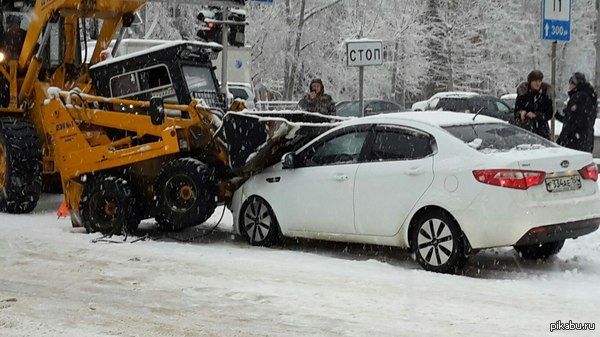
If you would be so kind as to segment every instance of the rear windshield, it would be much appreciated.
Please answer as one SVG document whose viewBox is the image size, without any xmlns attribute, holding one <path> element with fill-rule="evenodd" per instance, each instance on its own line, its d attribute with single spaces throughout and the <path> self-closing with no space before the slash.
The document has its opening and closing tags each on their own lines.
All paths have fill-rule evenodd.
<svg viewBox="0 0 600 337">
<path fill-rule="evenodd" d="M 465 98 L 442 98 L 438 103 L 437 107 L 435 108 L 440 109 L 446 110 L 448 111 L 463 112 L 470 109 L 470 105 L 468 100 Z"/>
<path fill-rule="evenodd" d="M 536 148 L 553 147 L 557 147 L 557 145 L 535 134 L 529 132 L 513 125 L 500 123 L 486 123 L 484 124 L 459 125 L 444 127 L 444 129 L 476 150 L 484 152 L 493 152 Z"/>
</svg>

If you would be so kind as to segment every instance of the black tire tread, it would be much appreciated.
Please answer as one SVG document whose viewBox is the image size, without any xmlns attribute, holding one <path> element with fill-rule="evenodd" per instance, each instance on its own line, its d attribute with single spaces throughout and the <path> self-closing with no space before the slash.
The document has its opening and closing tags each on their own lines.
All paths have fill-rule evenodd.
<svg viewBox="0 0 600 337">
<path fill-rule="evenodd" d="M 42 190 L 42 153 L 39 139 L 32 123 L 24 119 L 12 117 L 0 117 L 0 140 L 4 145 L 7 158 L 7 180 L 3 190 L 0 194 L 0 210 L 5 212 L 18 214 L 31 212 L 36 206 Z"/>
<path fill-rule="evenodd" d="M 125 179 L 112 176 L 91 176 L 85 186 L 80 203 L 80 213 L 83 227 L 87 230 L 88 233 L 99 232 L 103 234 L 125 234 L 130 233 L 136 230 L 140 222 L 139 211 L 139 203 L 131 187 Z M 91 196 L 97 191 L 108 191 L 119 196 L 120 206 L 122 210 L 120 214 L 120 218 L 111 224 L 103 224 L 94 219 L 93 213 L 90 209 Z"/>
<path fill-rule="evenodd" d="M 215 210 L 217 205 L 216 198 L 217 192 L 215 180 L 212 169 L 198 159 L 186 157 L 173 160 L 166 163 L 161 170 L 156 185 L 156 193 L 157 211 L 155 215 L 155 219 L 161 229 L 169 231 L 178 231 L 188 227 L 196 226 L 203 223 L 211 217 Z M 169 177 L 177 173 L 184 173 L 189 175 L 198 182 L 199 190 L 199 202 L 195 205 L 196 212 L 177 213 L 170 210 L 163 199 L 162 188 Z"/>
</svg>

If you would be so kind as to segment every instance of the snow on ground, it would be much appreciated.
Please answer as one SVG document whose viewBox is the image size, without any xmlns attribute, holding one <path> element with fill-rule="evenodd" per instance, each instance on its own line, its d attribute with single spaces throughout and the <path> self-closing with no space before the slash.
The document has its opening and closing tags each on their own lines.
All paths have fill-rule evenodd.
<svg viewBox="0 0 600 337">
<path fill-rule="evenodd" d="M 358 245 L 289 240 L 284 247 L 270 248 L 249 247 L 243 240 L 231 236 L 231 215 L 226 211 L 223 223 L 209 236 L 186 243 L 167 238 L 132 243 L 131 236 L 125 243 L 91 242 L 100 236 L 72 227 L 68 219 L 57 220 L 55 214 L 63 196 L 45 194 L 34 214 L 26 215 L 0 214 L 0 336 L 145 336 L 518 336 L 596 336 L 598 331 L 549 331 L 552 321 L 600 324 L 600 231 L 569 242 L 558 256 L 546 262 L 522 262 L 510 248 L 484 251 L 471 258 L 463 276 L 443 275 L 422 271 L 406 251 Z M 176 235 L 179 240 L 196 236 L 216 223 L 223 209 L 218 209 L 206 225 Z M 145 221 L 141 232 L 152 232 L 153 221 Z M 123 237 L 112 237 L 119 242 Z"/>
</svg>

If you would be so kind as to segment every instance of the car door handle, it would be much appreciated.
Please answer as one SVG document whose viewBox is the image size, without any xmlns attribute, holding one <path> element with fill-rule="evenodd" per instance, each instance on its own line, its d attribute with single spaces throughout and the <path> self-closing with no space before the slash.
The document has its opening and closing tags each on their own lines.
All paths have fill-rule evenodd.
<svg viewBox="0 0 600 337">
<path fill-rule="evenodd" d="M 412 167 L 408 169 L 404 172 L 408 175 L 419 175 L 425 173 L 425 170 L 421 167 Z"/>
<path fill-rule="evenodd" d="M 349 176 L 345 174 L 335 174 L 334 176 L 333 174 L 333 179 L 339 181 L 344 181 L 349 179 Z"/>
</svg>

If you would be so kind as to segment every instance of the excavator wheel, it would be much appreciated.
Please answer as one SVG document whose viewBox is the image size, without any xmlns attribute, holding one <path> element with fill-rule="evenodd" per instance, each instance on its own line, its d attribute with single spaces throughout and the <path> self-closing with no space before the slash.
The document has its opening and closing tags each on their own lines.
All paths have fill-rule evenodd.
<svg viewBox="0 0 600 337">
<path fill-rule="evenodd" d="M 168 162 L 164 165 L 158 178 L 156 188 L 157 212 L 155 218 L 162 230 L 175 231 L 203 223 L 212 215 L 216 207 L 216 185 L 210 168 L 199 160 L 191 158 L 182 158 Z"/>
<path fill-rule="evenodd" d="M 140 221 L 138 206 L 139 204 L 134 193 L 126 180 L 112 176 L 98 176 L 96 177 L 89 177 L 85 185 L 80 204 L 80 213 L 83 225 L 89 233 L 96 232 L 101 232 L 102 234 L 113 235 L 126 234 L 135 231 Z"/>
<path fill-rule="evenodd" d="M 36 206 L 42 190 L 42 154 L 39 140 L 33 125 L 28 121 L 19 118 L 9 117 L 1 117 L 0 122 L 0 211 L 11 213 L 30 213 Z"/>
</svg>

